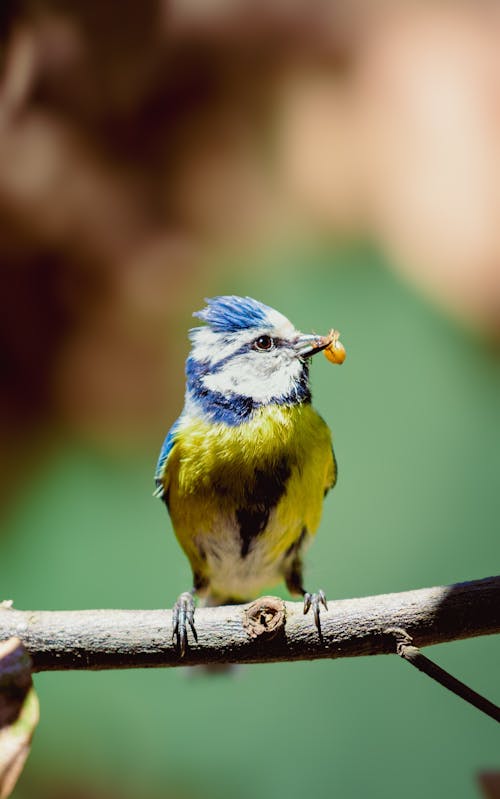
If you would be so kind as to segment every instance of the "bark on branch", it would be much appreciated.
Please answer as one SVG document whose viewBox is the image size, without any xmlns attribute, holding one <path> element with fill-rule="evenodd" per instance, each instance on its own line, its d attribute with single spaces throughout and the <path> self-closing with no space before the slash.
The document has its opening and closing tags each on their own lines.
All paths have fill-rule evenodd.
<svg viewBox="0 0 500 799">
<path fill-rule="evenodd" d="M 190 636 L 188 653 L 181 659 L 171 634 L 172 614 L 170 610 L 23 611 L 0 606 L 0 639 L 16 636 L 24 643 L 33 660 L 35 671 L 54 670 L 132 668 L 198 665 L 202 664 L 288 661 L 396 653 L 396 643 L 388 628 L 401 628 L 412 636 L 416 646 L 420 647 L 454 640 L 500 632 L 500 576 L 458 584 L 355 599 L 330 601 L 328 611 L 321 610 L 322 638 L 318 636 L 312 616 L 303 616 L 302 603 L 285 602 L 275 597 L 263 597 L 248 605 L 197 609 L 195 618 L 198 635 L 197 644 Z"/>
</svg>

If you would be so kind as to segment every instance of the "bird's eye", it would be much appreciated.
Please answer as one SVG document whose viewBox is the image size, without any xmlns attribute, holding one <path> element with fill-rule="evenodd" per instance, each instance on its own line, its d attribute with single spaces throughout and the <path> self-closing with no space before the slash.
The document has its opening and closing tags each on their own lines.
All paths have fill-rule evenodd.
<svg viewBox="0 0 500 799">
<path fill-rule="evenodd" d="M 254 348 L 258 350 L 265 351 L 272 349 L 274 343 L 272 338 L 267 335 L 263 335 L 258 338 L 254 343 Z"/>
</svg>

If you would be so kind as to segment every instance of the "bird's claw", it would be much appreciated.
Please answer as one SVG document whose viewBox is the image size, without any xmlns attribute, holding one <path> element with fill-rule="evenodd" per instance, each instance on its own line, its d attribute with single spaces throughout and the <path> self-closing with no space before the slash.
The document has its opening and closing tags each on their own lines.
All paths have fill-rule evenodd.
<svg viewBox="0 0 500 799">
<path fill-rule="evenodd" d="M 172 618 L 172 640 L 177 642 L 181 657 L 184 657 L 188 646 L 187 627 L 190 627 L 195 642 L 197 642 L 197 634 L 194 622 L 195 601 L 192 592 L 183 592 L 178 598 L 173 607 Z"/>
<path fill-rule="evenodd" d="M 308 592 L 304 592 L 304 602 L 303 613 L 307 614 L 312 607 L 316 627 L 321 637 L 320 611 L 320 604 L 328 611 L 328 607 L 326 597 L 324 591 L 320 589 L 316 592 L 312 594 Z"/>
</svg>

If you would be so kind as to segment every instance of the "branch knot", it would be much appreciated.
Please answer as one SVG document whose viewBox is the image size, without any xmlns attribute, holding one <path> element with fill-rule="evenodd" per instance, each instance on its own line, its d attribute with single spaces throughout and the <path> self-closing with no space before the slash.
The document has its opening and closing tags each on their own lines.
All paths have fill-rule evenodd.
<svg viewBox="0 0 500 799">
<path fill-rule="evenodd" d="M 259 637 L 270 640 L 276 636 L 280 631 L 284 629 L 286 617 L 286 611 L 284 601 L 276 597 L 266 596 L 258 599 L 246 607 L 243 624 L 250 638 L 254 639 Z"/>
</svg>

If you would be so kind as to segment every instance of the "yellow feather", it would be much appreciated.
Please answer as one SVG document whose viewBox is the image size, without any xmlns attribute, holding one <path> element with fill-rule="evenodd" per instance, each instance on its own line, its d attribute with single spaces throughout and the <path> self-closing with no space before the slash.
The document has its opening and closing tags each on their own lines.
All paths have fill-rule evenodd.
<svg viewBox="0 0 500 799">
<path fill-rule="evenodd" d="M 336 475 L 329 428 L 310 404 L 283 406 L 273 404 L 257 410 L 249 421 L 236 426 L 208 423 L 199 418 L 182 419 L 177 430 L 175 443 L 165 466 L 163 484 L 168 493 L 169 509 L 177 538 L 189 558 L 195 572 L 210 579 L 212 590 L 237 598 L 239 581 L 243 598 L 271 582 L 278 582 L 282 576 L 281 566 L 284 553 L 299 537 L 304 525 L 312 535 L 320 523 L 324 493 L 334 483 Z M 265 529 L 258 536 L 260 567 L 243 579 L 228 560 L 227 569 L 223 563 L 217 576 L 216 560 L 207 559 L 203 549 L 219 538 L 224 553 L 224 536 L 238 538 L 235 511 L 244 504 L 257 469 L 272 470 L 284 461 L 291 467 L 284 493 L 271 513 Z"/>
</svg>

